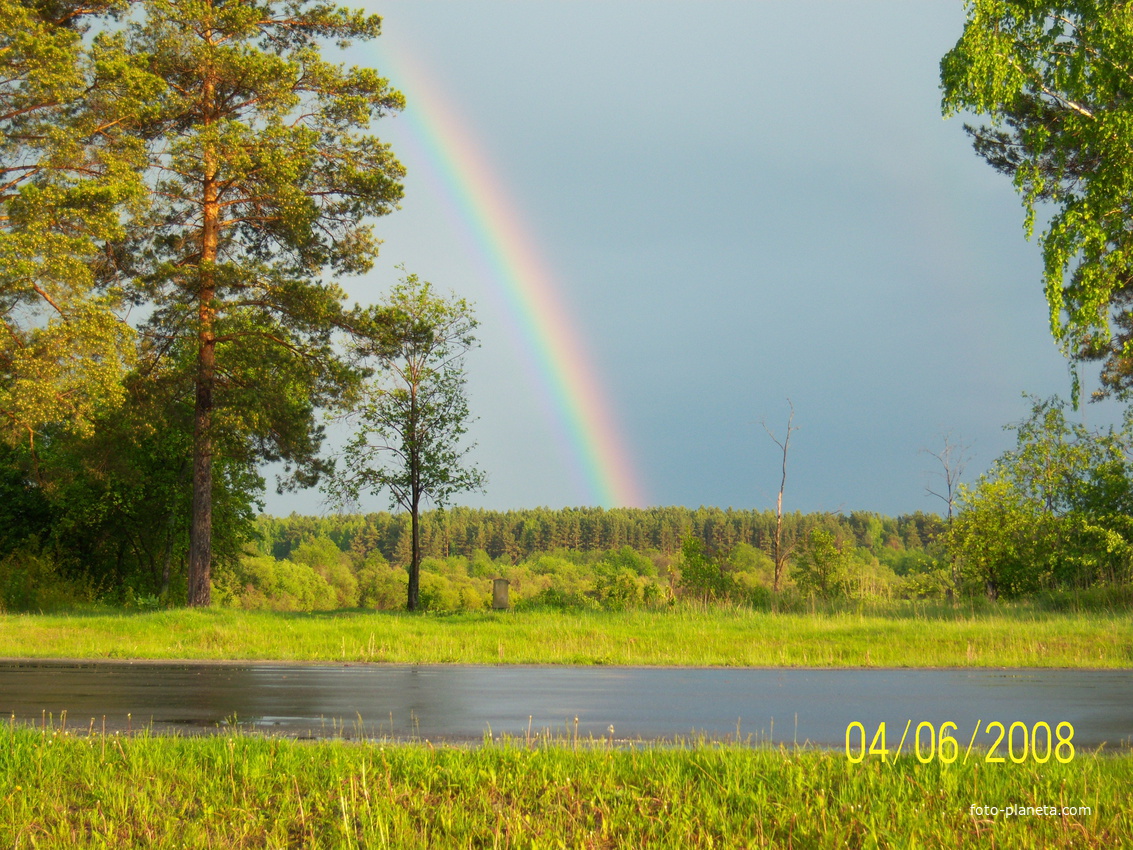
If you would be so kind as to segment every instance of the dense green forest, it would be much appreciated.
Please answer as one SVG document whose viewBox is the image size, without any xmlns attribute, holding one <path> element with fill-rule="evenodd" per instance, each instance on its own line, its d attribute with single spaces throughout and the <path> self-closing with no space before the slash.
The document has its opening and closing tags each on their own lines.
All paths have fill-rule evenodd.
<svg viewBox="0 0 1133 850">
<path fill-rule="evenodd" d="M 1092 431 L 1067 419 L 1067 404 L 1058 399 L 1033 399 L 1030 417 L 1012 426 L 1018 440 L 978 481 L 958 486 L 953 518 L 920 512 L 893 518 L 863 511 L 833 514 L 786 513 L 782 519 L 783 584 L 776 590 L 773 555 L 777 523 L 775 512 L 704 507 L 538 509 L 502 512 L 459 507 L 421 512 L 419 525 L 420 608 L 437 611 L 487 608 L 493 578 L 508 578 L 515 605 L 622 608 L 694 602 L 789 607 L 807 599 L 1013 598 L 1045 591 L 1128 588 L 1133 577 L 1133 428 Z M 64 487 L 35 480 L 8 454 L 0 472 L 0 606 L 10 610 L 36 610 L 92 602 L 134 606 L 181 605 L 187 596 L 187 498 L 166 478 L 122 462 L 149 457 L 124 440 L 102 443 L 101 458 L 118 461 L 93 470 L 79 465 Z M 213 601 L 230 606 L 287 610 L 404 607 L 414 553 L 410 512 L 276 518 L 255 513 L 253 497 L 263 482 L 252 471 L 217 504 L 220 535 L 211 580 Z"/>
<path fill-rule="evenodd" d="M 782 517 L 783 584 L 775 590 L 773 555 L 778 517 L 771 511 L 702 508 L 545 508 L 504 512 L 460 507 L 422 512 L 419 523 L 420 608 L 437 611 L 482 609 L 489 605 L 492 578 L 507 578 L 517 606 L 625 608 L 693 602 L 788 607 L 807 599 L 1013 598 L 1038 592 L 1129 587 L 1133 562 L 1133 432 L 1127 427 L 1094 432 L 1069 421 L 1064 401 L 1033 399 L 1030 417 L 1012 426 L 1018 441 L 975 483 L 957 488 L 956 514 L 950 519 L 922 512 L 892 518 L 869 512 L 826 514 L 787 513 Z M 11 610 L 34 610 L 91 602 L 147 607 L 183 603 L 188 572 L 184 503 L 147 488 L 165 482 L 122 467 L 117 475 L 75 475 L 68 488 L 45 487 L 9 460 L 0 479 L 0 605 Z M 215 602 L 236 607 L 290 610 L 405 607 L 413 550 L 412 516 L 407 512 L 280 518 L 254 514 L 252 498 L 259 479 L 250 478 L 218 516 L 227 546 L 216 548 L 211 591 Z M 121 443 L 109 447 L 129 458 Z"/>
</svg>

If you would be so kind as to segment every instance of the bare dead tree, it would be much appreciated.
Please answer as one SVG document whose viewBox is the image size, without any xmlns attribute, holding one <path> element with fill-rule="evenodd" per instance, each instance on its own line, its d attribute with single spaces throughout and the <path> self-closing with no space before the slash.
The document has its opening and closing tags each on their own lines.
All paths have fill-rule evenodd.
<svg viewBox="0 0 1133 850">
<path fill-rule="evenodd" d="M 781 450 L 782 454 L 782 476 L 777 500 L 776 529 L 773 545 L 774 576 L 773 581 L 773 590 L 777 593 L 780 588 L 781 581 L 790 549 L 784 549 L 782 543 L 783 496 L 787 474 L 787 461 L 791 434 L 799 428 L 793 425 L 794 410 L 792 402 L 787 398 L 790 411 L 786 431 L 783 440 L 778 439 L 763 419 L 760 423 L 766 432 Z"/>
<path fill-rule="evenodd" d="M 931 485 L 926 485 L 925 489 L 928 494 L 940 499 L 947 505 L 947 522 L 951 526 L 959 483 L 967 462 L 972 458 L 969 452 L 972 445 L 956 440 L 951 432 L 943 434 L 943 448 L 937 452 L 925 447 L 921 451 L 939 462 L 942 469 L 928 473 L 942 480 L 935 490 Z"/>
<path fill-rule="evenodd" d="M 940 499 L 946 504 L 948 525 L 951 529 L 955 503 L 961 477 L 967 462 L 971 457 L 969 451 L 972 446 L 954 438 L 950 431 L 942 435 L 943 447 L 939 452 L 924 447 L 921 451 L 939 462 L 941 469 L 928 474 L 940 478 L 941 484 L 935 489 L 929 485 L 924 486 L 927 493 Z M 959 580 L 955 556 L 949 556 L 953 589 L 959 589 Z"/>
</svg>

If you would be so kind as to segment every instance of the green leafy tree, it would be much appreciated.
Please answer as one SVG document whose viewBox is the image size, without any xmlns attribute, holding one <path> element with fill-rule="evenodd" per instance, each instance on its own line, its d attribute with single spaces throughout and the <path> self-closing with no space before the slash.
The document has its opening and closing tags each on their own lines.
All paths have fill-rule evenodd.
<svg viewBox="0 0 1133 850">
<path fill-rule="evenodd" d="M 811 531 L 805 545 L 801 547 L 796 557 L 793 572 L 797 586 L 805 593 L 812 593 L 824 597 L 834 597 L 845 593 L 850 580 L 851 550 L 838 537 L 834 531 L 823 527 L 815 527 Z"/>
<path fill-rule="evenodd" d="M 1017 434 L 1017 448 L 1003 454 L 973 488 L 961 488 L 960 511 L 944 538 L 970 588 L 981 587 L 991 597 L 1016 596 L 1042 589 L 1128 582 L 1133 556 L 1133 478 L 1128 462 L 1133 435 L 1128 424 L 1120 431 L 1091 432 L 1085 426 L 1066 422 L 1065 403 L 1056 398 L 1033 401 L 1029 418 L 1011 427 Z"/>
<path fill-rule="evenodd" d="M 1133 290 L 1133 124 L 1129 119 L 1133 93 L 1133 19 L 1124 5 L 1081 0 L 1070 2 L 1022 2 L 1018 0 L 970 0 L 963 35 L 940 63 L 944 113 L 967 111 L 991 116 L 990 126 L 965 128 L 974 139 L 976 151 L 998 170 L 1011 176 L 1026 209 L 1026 231 L 1030 237 L 1040 203 L 1054 210 L 1041 240 L 1044 262 L 1044 280 L 1052 331 L 1067 354 L 1079 358 L 1105 359 L 1102 391 L 1115 390 L 1126 396 L 1133 385 L 1133 320 L 1128 312 Z"/>
<path fill-rule="evenodd" d="M 456 493 L 482 489 L 486 476 L 466 460 L 471 447 L 461 445 L 470 419 L 465 387 L 464 356 L 476 343 L 474 332 L 478 324 L 465 300 L 435 296 L 430 285 L 411 274 L 394 287 L 387 300 L 370 311 L 372 334 L 359 351 L 376 365 L 357 416 L 357 430 L 344 449 L 340 474 L 332 481 L 331 494 L 341 502 L 355 502 L 362 492 L 388 492 L 393 507 L 402 507 L 410 516 L 410 548 L 407 609 L 417 610 L 420 598 L 421 529 L 420 512 L 423 499 L 443 507 Z"/>
<path fill-rule="evenodd" d="M 132 5 L 121 29 L 103 32 L 94 42 L 99 48 L 120 42 L 160 88 L 132 130 L 145 147 L 149 207 L 114 257 L 134 284 L 133 297 L 153 307 L 145 328 L 141 373 L 180 381 L 193 407 L 192 494 L 188 572 L 190 605 L 209 604 L 216 457 L 240 464 L 277 459 L 292 465 L 292 484 L 312 484 L 321 470 L 316 409 L 349 401 L 355 375 L 337 355 L 336 332 L 351 327 L 341 290 L 321 277 L 368 270 L 379 245 L 366 218 L 391 212 L 401 197 L 403 170 L 387 146 L 369 133 L 372 120 L 403 108 L 403 97 L 373 70 L 328 64 L 321 56 L 322 43 L 372 39 L 380 33 L 380 17 L 304 0 L 247 2 L 142 0 Z"/>
<path fill-rule="evenodd" d="M 697 537 L 688 536 L 682 544 L 680 566 L 680 585 L 682 589 L 701 598 L 702 602 L 725 597 L 731 588 L 730 577 L 724 572 L 721 564 L 705 552 L 703 543 Z"/>
</svg>

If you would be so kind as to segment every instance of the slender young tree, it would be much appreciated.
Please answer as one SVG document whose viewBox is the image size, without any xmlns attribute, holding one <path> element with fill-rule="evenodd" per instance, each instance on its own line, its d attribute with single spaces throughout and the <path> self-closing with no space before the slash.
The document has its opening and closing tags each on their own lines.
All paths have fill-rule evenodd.
<svg viewBox="0 0 1133 850">
<path fill-rule="evenodd" d="M 435 297 L 429 284 L 410 274 L 391 293 L 387 301 L 371 311 L 373 333 L 360 352 L 375 362 L 374 378 L 366 387 L 355 433 L 342 454 L 342 468 L 330 490 L 339 503 L 356 502 L 361 493 L 387 491 L 393 507 L 400 507 L 410 514 L 411 542 L 407 610 L 418 609 L 421 555 L 420 510 L 424 499 L 442 508 L 455 493 L 483 489 L 485 474 L 465 461 L 473 445 L 461 446 L 470 418 L 465 389 L 464 356 L 476 343 L 474 332 L 478 324 L 469 305 L 463 299 Z"/>
<path fill-rule="evenodd" d="M 142 371 L 181 375 L 194 413 L 188 604 L 209 605 L 215 456 L 248 462 L 258 459 L 294 462 L 297 483 L 311 484 L 320 470 L 317 454 L 321 437 L 314 411 L 349 398 L 355 375 L 336 354 L 336 332 L 349 326 L 341 290 L 321 276 L 363 272 L 371 266 L 378 244 L 366 219 L 392 211 L 401 197 L 403 169 L 388 148 L 369 132 L 372 120 L 403 108 L 403 99 L 375 70 L 330 64 L 321 57 L 321 44 L 378 37 L 381 18 L 316 2 L 138 0 L 123 32 L 106 33 L 95 43 L 108 44 L 118 38 L 162 87 L 134 131 L 145 145 L 150 208 L 118 255 L 136 284 L 135 297 L 153 305 L 146 327 Z"/>
</svg>

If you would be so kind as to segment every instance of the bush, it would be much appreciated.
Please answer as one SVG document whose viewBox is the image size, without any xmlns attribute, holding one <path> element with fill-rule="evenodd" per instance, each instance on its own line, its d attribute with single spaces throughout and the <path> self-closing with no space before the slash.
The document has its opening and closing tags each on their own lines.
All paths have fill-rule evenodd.
<svg viewBox="0 0 1133 850">
<path fill-rule="evenodd" d="M 732 587 L 730 593 L 732 601 L 742 605 L 746 605 L 759 610 L 771 610 L 772 591 L 763 581 L 760 575 L 745 571 L 732 573 Z"/>
<path fill-rule="evenodd" d="M 349 556 L 338 548 L 336 544 L 325 535 L 304 542 L 290 554 L 289 561 L 308 566 L 321 576 L 334 591 L 335 597 L 335 606 L 341 608 L 351 608 L 359 605 L 359 596 L 357 580 L 349 567 Z"/>
<path fill-rule="evenodd" d="M 52 556 L 41 551 L 37 542 L 29 541 L 0 558 L 0 611 L 50 611 L 71 607 L 82 602 L 93 602 L 96 595 L 94 588 L 84 581 L 68 579 L 62 575 Z"/>
<path fill-rule="evenodd" d="M 699 539 L 690 536 L 682 543 L 680 567 L 680 585 L 682 596 L 686 594 L 707 603 L 711 599 L 721 599 L 727 596 L 731 588 L 731 577 L 724 573 L 719 563 L 705 553 L 703 544 Z"/>
<path fill-rule="evenodd" d="M 235 588 L 232 592 L 232 603 L 246 609 L 266 609 L 284 611 L 330 610 L 337 606 L 339 597 L 335 589 L 314 569 L 305 564 L 294 563 L 288 560 L 278 561 L 273 556 L 244 556 L 237 564 L 232 579 Z"/>
<path fill-rule="evenodd" d="M 513 608 L 517 611 L 528 611 L 542 609 L 550 609 L 563 611 L 570 610 L 597 610 L 601 607 L 591 595 L 569 592 L 559 587 L 547 587 L 530 596 L 520 599 L 514 603 Z"/>
<path fill-rule="evenodd" d="M 476 587 L 475 580 L 467 579 L 463 581 L 434 573 L 421 571 L 420 602 L 421 610 L 433 612 L 447 612 L 481 610 L 487 606 L 490 596 Z"/>
<path fill-rule="evenodd" d="M 595 589 L 598 602 L 605 610 L 620 611 L 640 607 L 642 602 L 642 590 L 637 574 L 626 568 L 619 568 L 600 575 L 595 584 Z"/>
<path fill-rule="evenodd" d="M 940 567 L 926 571 L 910 573 L 901 580 L 899 586 L 901 597 L 908 599 L 938 599 L 945 598 L 953 587 L 951 571 L 948 567 Z"/>
<path fill-rule="evenodd" d="M 609 569 L 614 571 L 621 570 L 627 570 L 639 576 L 656 577 L 658 573 L 656 564 L 649 558 L 637 552 L 627 545 L 618 550 L 612 550 L 603 556 L 600 566 L 604 565 Z"/>
<path fill-rule="evenodd" d="M 369 562 L 357 574 L 359 601 L 361 607 L 383 610 L 396 610 L 404 608 L 407 602 L 408 574 L 404 568 Z"/>
</svg>

